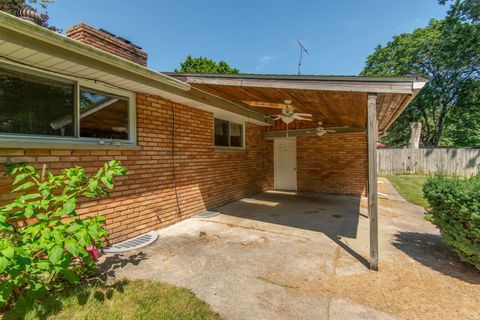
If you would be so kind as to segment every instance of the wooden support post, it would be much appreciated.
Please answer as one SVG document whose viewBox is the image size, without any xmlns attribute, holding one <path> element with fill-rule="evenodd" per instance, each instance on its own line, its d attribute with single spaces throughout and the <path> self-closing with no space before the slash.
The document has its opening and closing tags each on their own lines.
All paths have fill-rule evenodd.
<svg viewBox="0 0 480 320">
<path fill-rule="evenodd" d="M 376 107 L 377 95 L 369 92 L 367 105 L 368 109 L 368 212 L 370 223 L 370 269 L 374 270 L 378 270 L 378 202 L 377 179 L 377 149 L 378 127 Z"/>
</svg>

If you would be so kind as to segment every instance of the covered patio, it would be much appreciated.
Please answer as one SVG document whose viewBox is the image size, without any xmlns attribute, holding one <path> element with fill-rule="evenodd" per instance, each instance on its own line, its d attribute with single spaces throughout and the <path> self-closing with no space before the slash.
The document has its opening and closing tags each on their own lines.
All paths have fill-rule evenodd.
<svg viewBox="0 0 480 320">
<path fill-rule="evenodd" d="M 368 209 L 365 215 L 369 217 L 370 269 L 378 270 L 378 214 L 376 152 L 379 132 L 385 131 L 408 105 L 425 84 L 425 80 L 411 77 L 400 78 L 329 76 L 272 75 L 243 74 L 235 75 L 201 74 L 186 74 L 170 73 L 169 75 L 185 82 L 193 87 L 234 103 L 248 110 L 256 111 L 276 120 L 273 125 L 267 124 L 263 127 L 263 139 L 273 140 L 273 190 L 309 192 L 355 196 L 358 200 L 363 195 L 368 196 Z"/>
</svg>

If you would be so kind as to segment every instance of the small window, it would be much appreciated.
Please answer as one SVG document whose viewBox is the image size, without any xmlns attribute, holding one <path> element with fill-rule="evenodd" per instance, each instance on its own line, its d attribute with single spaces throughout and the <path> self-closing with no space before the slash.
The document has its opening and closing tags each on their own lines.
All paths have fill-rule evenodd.
<svg viewBox="0 0 480 320">
<path fill-rule="evenodd" d="M 129 140 L 129 100 L 123 97 L 102 93 L 87 89 L 81 88 L 80 93 L 80 137 L 84 137 L 113 140 Z"/>
<path fill-rule="evenodd" d="M 36 135 L 49 136 L 71 137 L 75 136 L 73 122 L 75 110 L 75 85 L 71 83 L 65 83 L 47 78 L 40 77 L 4 69 L 0 69 L 0 133 L 7 134 Z M 65 119 L 65 125 L 61 127 L 55 127 L 54 122 L 58 119 Z"/>
<path fill-rule="evenodd" d="M 214 130 L 215 138 L 214 136 L 215 146 L 226 147 L 243 147 L 243 125 L 215 118 L 214 121 Z"/>
</svg>

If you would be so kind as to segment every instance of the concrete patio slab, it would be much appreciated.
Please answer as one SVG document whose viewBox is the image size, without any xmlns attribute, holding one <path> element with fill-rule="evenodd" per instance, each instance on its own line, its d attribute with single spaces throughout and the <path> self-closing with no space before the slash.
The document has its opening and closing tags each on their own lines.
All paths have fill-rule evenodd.
<svg viewBox="0 0 480 320">
<path fill-rule="evenodd" d="M 480 319 L 480 275 L 472 267 L 462 264 L 442 243 L 437 230 L 423 218 L 424 210 L 403 200 L 386 179 L 380 178 L 379 191 L 389 195 L 389 199 L 381 199 L 379 212 L 380 272 L 370 271 L 367 267 L 369 235 L 366 202 L 364 198 L 268 192 L 234 202 L 218 209 L 221 214 L 208 217 L 195 217 L 159 231 L 159 239 L 152 245 L 142 250 L 122 255 L 111 255 L 104 257 L 104 266 L 110 269 L 110 276 L 138 279 L 153 279 L 188 288 L 228 319 Z"/>
</svg>

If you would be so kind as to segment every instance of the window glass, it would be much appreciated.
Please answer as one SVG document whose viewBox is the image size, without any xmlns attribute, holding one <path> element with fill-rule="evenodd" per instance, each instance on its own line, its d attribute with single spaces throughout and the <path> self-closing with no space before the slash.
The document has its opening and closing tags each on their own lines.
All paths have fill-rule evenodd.
<svg viewBox="0 0 480 320">
<path fill-rule="evenodd" d="M 25 134 L 53 136 L 74 136 L 74 131 L 73 122 L 75 106 L 75 90 L 74 85 L 41 77 L 0 68 L 0 133 L 15 134 Z"/>
<path fill-rule="evenodd" d="M 230 123 L 230 146 L 235 147 L 242 147 L 242 125 L 234 123 Z"/>
<path fill-rule="evenodd" d="M 229 123 L 230 122 L 219 119 L 215 119 L 215 129 L 214 127 L 215 133 L 215 146 L 229 146 Z"/>
<path fill-rule="evenodd" d="M 128 98 L 97 92 L 89 89 L 81 88 L 80 93 L 80 137 L 86 137 L 97 138 L 111 140 L 109 139 L 129 140 L 129 103 Z"/>
</svg>

